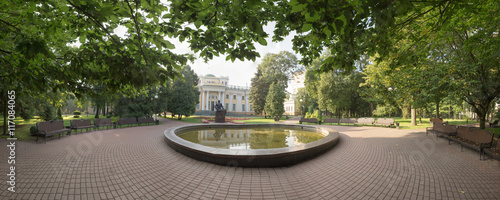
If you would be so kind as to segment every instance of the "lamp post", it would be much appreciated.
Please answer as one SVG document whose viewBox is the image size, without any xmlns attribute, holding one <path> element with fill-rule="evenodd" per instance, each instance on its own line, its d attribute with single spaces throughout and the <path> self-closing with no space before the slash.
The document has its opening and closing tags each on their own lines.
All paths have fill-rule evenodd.
<svg viewBox="0 0 500 200">
<path fill-rule="evenodd" d="M 158 115 L 157 111 L 158 113 L 158 95 L 156 95 L 154 96 L 155 100 L 155 108 L 154 106 L 155 109 L 154 110 L 156 115 L 155 116 L 155 121 L 158 121 L 157 115 Z"/>
<path fill-rule="evenodd" d="M 300 99 L 300 101 L 302 109 L 301 114 L 302 112 L 303 117 L 305 117 L 304 112 L 304 105 L 302 104 L 303 100 L 304 99 Z"/>
</svg>

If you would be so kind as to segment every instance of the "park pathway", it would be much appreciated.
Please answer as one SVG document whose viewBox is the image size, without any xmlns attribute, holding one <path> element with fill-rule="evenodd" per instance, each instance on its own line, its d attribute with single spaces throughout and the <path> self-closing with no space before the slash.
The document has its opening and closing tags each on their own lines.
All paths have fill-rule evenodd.
<svg viewBox="0 0 500 200">
<path fill-rule="evenodd" d="M 338 145 L 329 151 L 318 157 L 296 165 L 282 168 L 239 168 L 216 165 L 195 160 L 182 155 L 169 148 L 164 141 L 163 131 L 168 128 L 185 124 L 175 120 L 161 119 L 166 123 L 159 125 L 123 128 L 85 133 L 50 140 L 46 143 L 16 142 L 16 193 L 7 190 L 7 174 L 11 165 L 7 163 L 9 151 L 6 140 L 1 140 L 0 160 L 0 174 L 4 174 L 0 194 L 0 199 L 329 199 L 500 199 L 500 162 L 493 160 L 480 161 L 478 153 L 468 150 L 460 151 L 460 146 L 456 144 L 448 145 L 445 140 L 425 135 L 424 130 L 400 130 L 376 127 L 330 126 L 339 131 L 341 139 Z M 287 123 L 296 119 L 291 118 Z"/>
</svg>

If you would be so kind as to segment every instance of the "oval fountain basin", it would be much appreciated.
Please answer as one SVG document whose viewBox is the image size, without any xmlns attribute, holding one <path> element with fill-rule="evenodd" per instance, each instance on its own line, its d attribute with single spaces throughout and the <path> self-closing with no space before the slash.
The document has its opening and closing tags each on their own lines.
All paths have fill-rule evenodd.
<svg viewBox="0 0 500 200">
<path fill-rule="evenodd" d="M 330 149 L 338 143 L 339 137 L 338 133 L 333 129 L 325 127 L 302 125 L 272 124 L 250 124 L 244 125 L 222 124 L 204 124 L 200 125 L 189 125 L 171 128 L 164 131 L 165 140 L 170 147 L 183 154 L 192 158 L 203 161 L 222 165 L 244 167 L 280 167 L 292 165 L 315 157 L 324 152 Z"/>
</svg>

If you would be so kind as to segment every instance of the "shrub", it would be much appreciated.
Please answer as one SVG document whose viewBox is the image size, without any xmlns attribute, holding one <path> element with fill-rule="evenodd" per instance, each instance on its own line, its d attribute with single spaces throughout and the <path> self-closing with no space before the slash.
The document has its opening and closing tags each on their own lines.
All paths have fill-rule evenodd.
<svg viewBox="0 0 500 200">
<path fill-rule="evenodd" d="M 76 115 L 81 115 L 81 112 L 79 111 L 74 111 L 73 114 Z"/>
<path fill-rule="evenodd" d="M 37 134 L 38 130 L 36 126 L 31 126 L 30 129 L 30 133 L 33 137 L 34 136 Z"/>
<path fill-rule="evenodd" d="M 40 113 L 40 117 L 45 121 L 49 121 L 55 119 L 55 111 L 53 106 L 49 103 L 44 103 L 42 108 L 42 112 Z"/>
<path fill-rule="evenodd" d="M 81 116 L 77 115 L 74 115 L 73 118 L 79 118 Z"/>
</svg>

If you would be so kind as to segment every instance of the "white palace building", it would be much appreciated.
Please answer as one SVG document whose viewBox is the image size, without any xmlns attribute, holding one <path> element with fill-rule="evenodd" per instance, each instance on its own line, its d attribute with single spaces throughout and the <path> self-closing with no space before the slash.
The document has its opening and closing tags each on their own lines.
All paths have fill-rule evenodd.
<svg viewBox="0 0 500 200">
<path fill-rule="evenodd" d="M 208 75 L 201 76 L 199 81 L 198 86 L 200 92 L 199 103 L 196 108 L 196 112 L 211 111 L 215 111 L 214 106 L 219 99 L 226 110 L 230 113 L 250 115 L 254 113 L 252 106 L 248 99 L 249 94 L 250 90 L 249 87 L 229 85 L 229 77 L 225 76 L 217 77 L 211 74 L 206 74 Z"/>
</svg>

